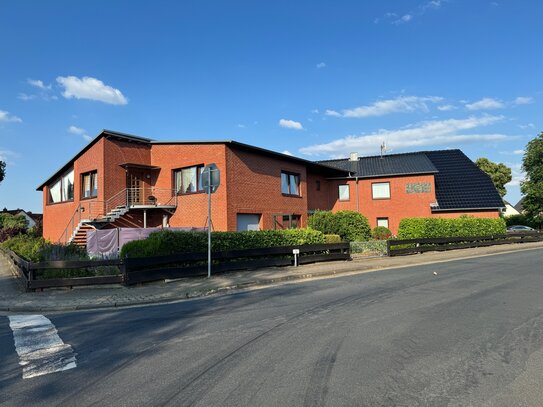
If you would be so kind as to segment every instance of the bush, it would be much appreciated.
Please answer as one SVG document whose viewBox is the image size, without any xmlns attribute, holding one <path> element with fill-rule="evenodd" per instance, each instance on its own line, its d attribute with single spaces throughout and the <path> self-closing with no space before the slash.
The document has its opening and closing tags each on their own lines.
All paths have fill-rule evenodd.
<svg viewBox="0 0 543 407">
<path fill-rule="evenodd" d="M 376 226 L 372 231 L 372 238 L 378 240 L 386 240 L 392 237 L 392 232 L 387 228 L 383 226 Z"/>
<path fill-rule="evenodd" d="M 509 216 L 504 218 L 507 226 L 518 225 L 523 225 L 531 227 L 537 229 L 543 229 L 543 216 L 539 216 L 534 218 L 527 216 L 523 214 L 515 215 Z"/>
<path fill-rule="evenodd" d="M 325 234 L 324 237 L 325 243 L 331 244 L 336 243 L 341 243 L 342 241 L 341 237 L 339 235 L 335 234 Z"/>
<path fill-rule="evenodd" d="M 26 230 L 28 226 L 28 223 L 26 219 L 23 215 L 12 215 L 8 213 L 0 213 L 0 229 L 15 228 L 22 229 Z"/>
<path fill-rule="evenodd" d="M 0 229 L 0 243 L 5 241 L 14 237 L 25 233 L 25 229 L 16 227 L 8 227 L 10 228 L 6 228 Z"/>
<path fill-rule="evenodd" d="M 250 231 L 244 232 L 212 232 L 212 251 L 223 251 L 284 246 L 325 243 L 324 234 L 318 231 L 309 229 L 288 229 L 284 230 Z M 184 232 L 160 231 L 151 234 L 147 239 L 128 242 L 121 248 L 121 258 L 164 256 L 174 254 L 203 252 L 207 251 L 207 232 Z"/>
<path fill-rule="evenodd" d="M 328 211 L 318 211 L 309 217 L 308 224 L 310 228 L 321 231 L 326 234 L 336 234 L 340 236 L 342 240 L 349 241 L 359 241 L 368 240 L 371 235 L 371 230 L 367 218 L 355 211 L 339 211 L 335 213 Z"/>
<path fill-rule="evenodd" d="M 361 254 L 366 255 L 382 256 L 387 254 L 387 244 L 385 240 L 372 240 L 368 241 L 356 241 L 350 243 L 351 251 L 353 253 L 357 253 Z"/>
<path fill-rule="evenodd" d="M 399 226 L 398 237 L 400 239 L 432 238 L 447 237 L 489 236 L 494 235 L 505 234 L 506 230 L 505 221 L 501 218 L 496 219 L 484 218 L 477 218 L 465 216 L 457 218 L 408 218 L 402 219 Z"/>
<path fill-rule="evenodd" d="M 3 242 L 1 247 L 11 250 L 24 259 L 32 262 L 36 262 L 56 260 L 83 260 L 88 259 L 86 252 L 83 248 L 73 245 L 63 245 L 50 243 L 41 237 L 37 237 L 21 234 Z"/>
</svg>

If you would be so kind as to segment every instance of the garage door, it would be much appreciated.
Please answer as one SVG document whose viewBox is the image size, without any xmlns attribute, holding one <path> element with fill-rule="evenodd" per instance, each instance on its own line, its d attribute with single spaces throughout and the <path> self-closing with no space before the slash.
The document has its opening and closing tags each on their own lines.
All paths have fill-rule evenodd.
<svg viewBox="0 0 543 407">
<path fill-rule="evenodd" d="M 261 215 L 259 214 L 237 214 L 237 231 L 259 230 L 260 219 Z"/>
</svg>

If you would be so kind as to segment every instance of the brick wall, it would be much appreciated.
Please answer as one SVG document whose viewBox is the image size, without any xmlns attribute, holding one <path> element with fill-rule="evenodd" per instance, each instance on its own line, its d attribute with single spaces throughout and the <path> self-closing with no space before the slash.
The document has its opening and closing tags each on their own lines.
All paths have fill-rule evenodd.
<svg viewBox="0 0 543 407">
<path fill-rule="evenodd" d="M 233 231 L 237 229 L 237 214 L 261 214 L 260 229 L 273 229 L 273 214 L 295 214 L 301 216 L 301 225 L 305 226 L 307 222 L 307 176 L 305 166 L 287 160 L 256 154 L 234 147 L 227 147 L 226 153 L 227 163 L 228 207 L 228 217 L 227 221 L 228 229 Z M 300 196 L 284 196 L 281 191 L 281 171 L 294 173 L 300 175 Z"/>
</svg>

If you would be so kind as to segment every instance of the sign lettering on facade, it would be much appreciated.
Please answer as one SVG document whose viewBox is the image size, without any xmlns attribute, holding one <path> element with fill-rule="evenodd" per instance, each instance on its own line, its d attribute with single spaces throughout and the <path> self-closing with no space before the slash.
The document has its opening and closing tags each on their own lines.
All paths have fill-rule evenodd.
<svg viewBox="0 0 543 407">
<path fill-rule="evenodd" d="M 426 193 L 431 192 L 431 184 L 429 183 L 408 183 L 410 184 L 406 184 L 406 193 L 410 194 L 415 193 Z"/>
</svg>

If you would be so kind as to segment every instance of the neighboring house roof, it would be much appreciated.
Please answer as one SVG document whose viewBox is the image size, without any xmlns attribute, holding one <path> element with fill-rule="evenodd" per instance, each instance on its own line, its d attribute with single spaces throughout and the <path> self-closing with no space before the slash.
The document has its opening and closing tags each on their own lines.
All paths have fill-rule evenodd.
<svg viewBox="0 0 543 407">
<path fill-rule="evenodd" d="M 524 210 L 523 201 L 524 203 L 525 197 L 522 197 L 519 201 L 514 207 L 519 213 L 522 213 Z"/>
<path fill-rule="evenodd" d="M 347 159 L 320 161 L 324 163 L 351 172 L 350 177 L 373 178 L 387 176 L 400 176 L 420 174 L 434 174 L 435 180 L 436 197 L 438 206 L 431 209 L 435 211 L 468 210 L 503 208 L 505 206 L 499 194 L 487 174 L 483 172 L 466 156 L 459 150 L 449 150 L 427 151 L 413 153 L 395 154 L 381 156 L 361 157 L 356 161 L 351 161 Z"/>
<path fill-rule="evenodd" d="M 428 151 L 425 153 L 439 171 L 435 176 L 436 192 L 436 196 L 439 207 L 433 210 L 444 210 L 502 208 L 505 206 L 501 198 L 489 176 L 477 167 L 477 165 L 466 156 L 462 151 L 456 149 L 452 150 Z"/>
<path fill-rule="evenodd" d="M 393 176 L 437 173 L 438 171 L 429 159 L 423 152 L 410 153 L 378 156 L 362 157 L 358 158 L 358 161 L 351 161 L 347 159 L 319 161 L 319 163 L 336 167 L 352 173 L 361 178 L 369 178 L 387 176 Z"/>
<path fill-rule="evenodd" d="M 505 211 L 503 212 L 503 216 L 507 217 L 520 214 L 508 201 L 504 200 L 505 207 Z"/>
<path fill-rule="evenodd" d="M 81 156 L 101 138 L 106 137 L 131 142 L 141 143 L 149 145 L 188 144 L 225 144 L 235 148 L 250 151 L 257 154 L 271 156 L 298 163 L 306 166 L 316 171 L 324 173 L 329 176 L 343 176 L 347 175 L 343 170 L 330 166 L 292 156 L 230 140 L 200 141 L 158 141 L 147 138 L 132 135 L 109 130 L 103 130 L 70 160 L 45 181 L 38 186 L 37 190 L 40 191 L 48 184 L 57 178 L 71 167 L 76 159 Z M 123 165 L 135 165 L 132 163 L 127 163 Z"/>
</svg>

